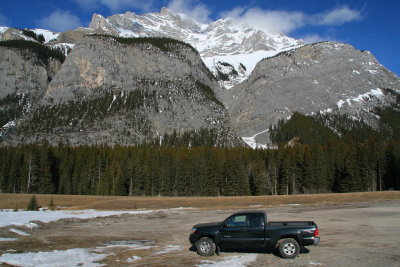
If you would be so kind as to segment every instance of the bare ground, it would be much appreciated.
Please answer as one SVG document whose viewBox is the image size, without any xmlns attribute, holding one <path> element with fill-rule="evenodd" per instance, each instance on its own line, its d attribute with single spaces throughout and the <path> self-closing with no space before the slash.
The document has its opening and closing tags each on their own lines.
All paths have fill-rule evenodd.
<svg viewBox="0 0 400 267">
<path fill-rule="evenodd" d="M 292 206 L 285 204 L 274 207 L 264 208 L 268 213 L 270 220 L 314 220 L 320 227 L 321 245 L 316 247 L 307 247 L 299 257 L 293 260 L 286 260 L 277 256 L 273 250 L 265 251 L 250 251 L 246 253 L 222 252 L 220 256 L 202 257 L 192 250 L 188 238 L 191 228 L 195 224 L 203 222 L 221 221 L 232 213 L 238 210 L 220 209 L 167 210 L 143 215 L 124 215 L 84 220 L 66 219 L 47 224 L 39 223 L 41 227 L 32 229 L 19 228 L 32 235 L 24 237 L 10 232 L 8 227 L 0 228 L 0 237 L 18 237 L 18 241 L 6 242 L 0 242 L 0 254 L 13 250 L 17 252 L 31 252 L 61 250 L 72 248 L 88 248 L 93 249 L 114 241 L 141 240 L 151 248 L 134 250 L 123 247 L 116 247 L 107 251 L 114 253 L 101 262 L 110 266 L 194 266 L 205 260 L 220 261 L 233 256 L 255 254 L 257 259 L 248 266 L 383 266 L 400 266 L 400 200 L 390 200 L 379 202 L 365 202 L 344 204 L 309 206 Z M 161 254 L 166 246 L 180 246 L 181 250 Z M 138 255 L 140 259 L 128 264 L 127 259 Z"/>
</svg>

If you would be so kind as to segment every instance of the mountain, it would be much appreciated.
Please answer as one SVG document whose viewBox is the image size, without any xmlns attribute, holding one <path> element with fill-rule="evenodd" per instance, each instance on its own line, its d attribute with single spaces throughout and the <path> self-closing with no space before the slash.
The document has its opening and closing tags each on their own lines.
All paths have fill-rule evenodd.
<svg viewBox="0 0 400 267">
<path fill-rule="evenodd" d="M 77 43 L 55 76 L 48 79 L 47 74 L 37 97 L 42 97 L 39 103 L 25 112 L 23 117 L 12 123 L 16 126 L 4 136 L 3 144 L 34 143 L 45 139 L 52 144 L 64 143 L 73 145 L 92 144 L 136 144 L 152 142 L 162 143 L 164 139 L 184 137 L 195 139 L 209 139 L 206 144 L 220 146 L 242 146 L 242 141 L 235 133 L 230 123 L 228 114 L 223 105 L 216 98 L 213 91 L 217 85 L 212 75 L 205 66 L 196 50 L 189 45 L 173 39 L 153 38 L 126 39 L 107 36 L 86 36 Z M 18 48 L 2 47 L 1 55 L 9 59 L 11 75 L 6 71 L 3 76 L 17 76 L 19 69 L 14 66 L 18 61 L 24 61 L 26 51 Z M 27 67 L 21 71 L 21 77 L 30 77 L 22 81 L 33 81 L 32 85 L 26 85 L 32 90 L 41 80 L 33 80 L 36 74 L 35 62 L 37 58 L 32 55 L 32 61 L 23 62 Z M 11 88 L 19 88 L 18 84 L 14 81 Z M 13 54 L 15 58 L 10 58 L 7 54 Z"/>
<path fill-rule="evenodd" d="M 88 28 L 79 27 L 75 30 L 57 33 L 41 29 L 19 29 L 0 27 L 0 59 L 4 66 L 0 71 L 0 134 L 4 144 L 34 143 L 44 139 L 51 143 L 88 144 L 135 144 L 148 143 L 171 144 L 206 144 L 220 146 L 242 146 L 244 141 L 252 147 L 266 147 L 280 138 L 277 129 L 283 129 L 281 120 L 288 121 L 295 113 L 311 116 L 340 136 L 343 127 L 352 123 L 337 123 L 345 118 L 376 129 L 383 129 L 392 136 L 400 109 L 399 105 L 400 79 L 378 62 L 370 52 L 357 50 L 350 45 L 334 42 L 325 42 L 307 45 L 281 34 L 271 34 L 249 26 L 236 24 L 230 19 L 220 20 L 207 24 L 199 23 L 184 15 L 174 13 L 164 8 L 161 12 L 139 15 L 129 12 L 108 17 L 94 14 Z M 304 121 L 301 116 L 296 116 L 298 122 Z M 272 140 L 269 134 L 275 128 Z M 297 136 L 287 136 L 289 140 Z"/>
<path fill-rule="evenodd" d="M 131 12 L 115 15 L 105 18 L 97 14 L 94 15 L 88 29 L 79 29 L 86 32 L 105 33 L 125 37 L 144 37 L 151 36 L 172 38 L 183 41 L 192 45 L 200 54 L 207 67 L 219 78 L 221 85 L 230 88 L 244 80 L 248 77 L 257 63 L 259 61 L 265 57 L 270 57 L 282 51 L 288 50 L 299 46 L 304 43 L 300 40 L 296 40 L 288 37 L 282 34 L 271 34 L 247 25 L 237 25 L 230 19 L 221 19 L 209 24 L 199 23 L 188 17 L 182 14 L 176 14 L 172 12 L 167 8 L 163 8 L 160 13 L 150 13 L 142 15 L 137 15 Z"/>
<path fill-rule="evenodd" d="M 292 49 L 304 45 L 303 41 L 294 39 L 281 34 L 266 33 L 260 29 L 243 24 L 237 25 L 230 19 L 220 19 L 209 24 L 200 23 L 182 14 L 177 14 L 166 8 L 162 8 L 161 13 L 149 13 L 140 15 L 130 12 L 115 15 L 105 18 L 98 14 L 94 14 L 88 28 L 80 27 L 73 31 L 58 33 L 40 29 L 32 29 L 36 34 L 44 36 L 47 44 L 68 53 L 79 40 L 86 34 L 106 34 L 121 37 L 167 37 L 183 41 L 192 45 L 200 54 L 202 59 L 206 65 L 218 79 L 220 84 L 228 89 L 248 78 L 257 63 L 264 58 L 273 56 L 280 52 Z M 19 30 L 6 27 L 0 27 L 0 40 L 19 39 L 30 39 Z"/>
<path fill-rule="evenodd" d="M 295 111 L 305 114 L 328 113 L 346 114 L 356 120 L 362 120 L 368 124 L 378 128 L 379 117 L 372 111 L 374 107 L 389 107 L 399 99 L 400 85 L 400 79 L 393 73 L 377 62 L 373 55 L 367 51 L 360 51 L 349 45 L 335 42 L 324 42 L 304 46 L 290 51 L 283 52 L 273 57 L 265 59 L 259 62 L 250 76 L 247 80 L 227 91 L 222 89 L 219 94 L 228 109 L 233 122 L 239 133 L 246 141 L 254 146 L 258 144 L 265 144 L 269 142 L 268 127 L 277 124 L 279 120 L 288 120 Z"/>
</svg>

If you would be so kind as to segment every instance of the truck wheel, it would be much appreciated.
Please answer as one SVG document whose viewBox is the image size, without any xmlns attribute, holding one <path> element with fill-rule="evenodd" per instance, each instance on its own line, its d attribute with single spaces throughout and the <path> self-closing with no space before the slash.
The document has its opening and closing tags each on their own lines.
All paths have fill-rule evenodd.
<svg viewBox="0 0 400 267">
<path fill-rule="evenodd" d="M 197 241 L 195 245 L 197 249 L 198 254 L 202 256 L 211 256 L 214 254 L 216 247 L 215 243 L 214 242 L 211 238 L 206 237 L 202 237 Z"/>
<path fill-rule="evenodd" d="M 300 247 L 298 243 L 295 239 L 291 238 L 285 238 L 287 239 L 283 239 L 279 240 L 279 251 L 281 256 L 286 259 L 293 259 L 298 256 L 300 249 Z"/>
</svg>

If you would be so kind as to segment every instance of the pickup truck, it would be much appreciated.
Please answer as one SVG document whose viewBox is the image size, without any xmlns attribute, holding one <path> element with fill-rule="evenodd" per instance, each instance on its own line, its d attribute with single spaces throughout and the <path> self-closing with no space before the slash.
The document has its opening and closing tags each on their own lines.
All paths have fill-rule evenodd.
<svg viewBox="0 0 400 267">
<path fill-rule="evenodd" d="M 267 221 L 267 214 L 262 211 L 246 211 L 236 213 L 230 216 L 222 222 L 198 224 L 193 227 L 189 239 L 190 243 L 196 247 L 198 254 L 205 256 L 211 256 L 215 253 L 219 254 L 220 249 L 245 248 L 278 248 L 281 256 L 287 259 L 292 259 L 298 256 L 300 250 L 300 246 L 319 245 L 320 240 L 318 227 L 313 221 Z"/>
</svg>

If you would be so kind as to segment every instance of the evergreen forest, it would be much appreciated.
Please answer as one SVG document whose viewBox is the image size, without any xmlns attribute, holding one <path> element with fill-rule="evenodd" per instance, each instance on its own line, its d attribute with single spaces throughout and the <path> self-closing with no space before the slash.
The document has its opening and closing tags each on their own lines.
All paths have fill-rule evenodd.
<svg viewBox="0 0 400 267">
<path fill-rule="evenodd" d="M 229 148 L 216 146 L 216 135 L 211 131 L 203 130 L 197 133 L 180 135 L 175 132 L 170 135 L 165 135 L 161 141 L 157 139 L 145 144 L 133 146 L 108 146 L 104 145 L 78 146 L 63 145 L 51 146 L 46 141 L 39 144 L 12 146 L 0 146 L 0 193 L 84 194 L 111 195 L 168 196 L 226 196 L 296 194 L 400 190 L 400 139 L 399 132 L 400 118 L 397 109 L 377 109 L 383 122 L 379 129 L 373 129 L 363 122 L 355 121 L 341 115 L 327 117 L 321 116 L 308 116 L 296 113 L 286 122 L 281 121 L 269 130 L 271 139 L 277 146 L 271 149 Z M 288 142 L 292 139 L 297 139 L 296 143 Z M 334 130 L 328 125 L 335 126 Z"/>
<path fill-rule="evenodd" d="M 370 140 L 366 142 L 328 142 L 323 145 L 318 144 L 289 146 L 281 144 L 277 149 L 263 150 L 255 150 L 247 148 L 218 148 L 209 146 L 199 147 L 159 147 L 152 145 L 133 147 L 82 146 L 78 147 L 38 145 L 28 145 L 16 147 L 0 147 L 0 192 L 58 194 L 138 195 L 149 196 L 227 196 L 292 194 L 394 190 L 400 190 L 400 143 L 392 141 L 385 144 Z"/>
</svg>

